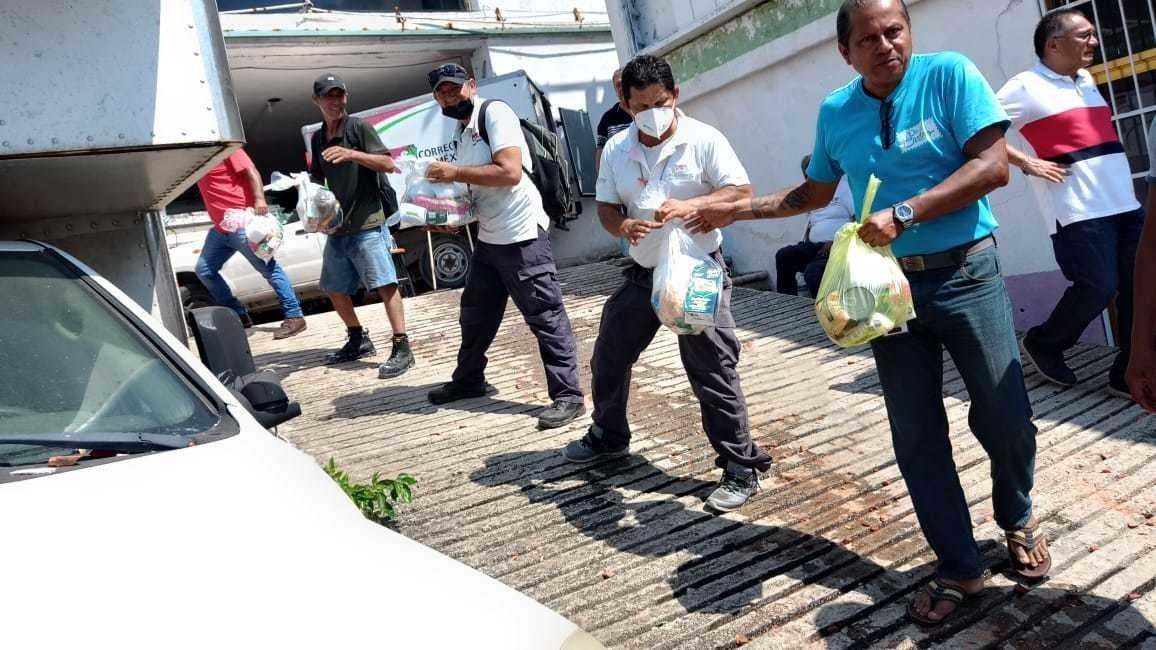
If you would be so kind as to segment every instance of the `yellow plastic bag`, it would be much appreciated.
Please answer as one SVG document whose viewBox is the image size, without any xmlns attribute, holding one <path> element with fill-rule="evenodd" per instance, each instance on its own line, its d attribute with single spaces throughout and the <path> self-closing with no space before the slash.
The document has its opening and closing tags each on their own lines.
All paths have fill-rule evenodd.
<svg viewBox="0 0 1156 650">
<path fill-rule="evenodd" d="M 846 224 L 836 234 L 825 271 L 816 297 L 815 310 L 820 324 L 833 342 L 842 347 L 858 346 L 884 335 L 915 317 L 914 307 L 909 284 L 889 246 L 873 247 L 863 242 L 857 233 L 868 214 L 881 181 L 872 175 L 869 182 L 859 222 Z"/>
</svg>

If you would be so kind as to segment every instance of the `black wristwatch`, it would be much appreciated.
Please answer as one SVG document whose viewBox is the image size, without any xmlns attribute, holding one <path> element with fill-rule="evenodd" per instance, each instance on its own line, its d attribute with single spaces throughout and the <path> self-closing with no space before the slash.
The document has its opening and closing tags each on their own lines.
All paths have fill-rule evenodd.
<svg viewBox="0 0 1156 650">
<path fill-rule="evenodd" d="M 907 230 L 914 222 L 915 218 L 915 214 L 913 209 L 908 203 L 904 202 L 892 206 L 893 218 L 901 225 L 903 230 Z"/>
</svg>

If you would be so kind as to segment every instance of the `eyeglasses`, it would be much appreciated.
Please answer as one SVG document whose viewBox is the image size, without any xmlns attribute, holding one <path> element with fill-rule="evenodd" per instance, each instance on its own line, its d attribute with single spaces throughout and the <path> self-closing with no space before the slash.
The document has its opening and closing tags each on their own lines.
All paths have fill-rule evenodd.
<svg viewBox="0 0 1156 650">
<path fill-rule="evenodd" d="M 889 150 L 894 141 L 891 119 L 893 104 L 892 100 L 883 100 L 881 103 L 880 113 L 881 133 L 881 139 L 883 150 Z"/>
</svg>

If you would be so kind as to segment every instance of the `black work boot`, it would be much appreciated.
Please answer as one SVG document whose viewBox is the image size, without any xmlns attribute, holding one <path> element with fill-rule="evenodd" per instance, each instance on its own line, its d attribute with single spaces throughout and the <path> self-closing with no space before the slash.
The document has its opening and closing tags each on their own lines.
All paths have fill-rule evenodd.
<svg viewBox="0 0 1156 650">
<path fill-rule="evenodd" d="M 398 377 L 416 364 L 410 346 L 408 337 L 405 333 L 394 335 L 392 339 L 392 350 L 390 358 L 379 366 L 379 378 L 384 379 Z"/>
<path fill-rule="evenodd" d="M 585 405 L 581 402 L 555 400 L 551 405 L 539 413 L 538 420 L 539 429 L 548 429 L 561 427 L 586 413 Z"/>
<path fill-rule="evenodd" d="M 463 399 L 481 397 L 496 394 L 499 390 L 489 383 L 473 386 L 461 385 L 451 381 L 429 392 L 427 396 L 431 403 L 439 405 L 448 403 Z"/>
<path fill-rule="evenodd" d="M 365 356 L 374 355 L 376 351 L 367 329 L 359 327 L 357 328 L 348 328 L 348 339 L 343 347 L 327 356 L 325 362 L 329 364 L 336 364 L 355 360 Z"/>
<path fill-rule="evenodd" d="M 566 460 L 572 463 L 583 465 L 606 459 L 622 457 L 629 454 L 629 445 L 618 447 L 609 447 L 602 440 L 603 430 L 596 424 L 592 424 L 585 435 L 581 438 L 571 442 L 564 447 L 561 453 Z"/>
</svg>

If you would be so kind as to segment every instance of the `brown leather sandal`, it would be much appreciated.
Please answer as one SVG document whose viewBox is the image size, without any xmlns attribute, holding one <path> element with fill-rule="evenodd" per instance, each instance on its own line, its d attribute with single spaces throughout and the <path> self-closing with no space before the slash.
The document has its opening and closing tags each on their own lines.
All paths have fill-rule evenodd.
<svg viewBox="0 0 1156 650">
<path fill-rule="evenodd" d="M 1046 541 L 1046 536 L 1039 532 L 1039 522 L 1033 526 L 1012 531 L 1005 531 L 1005 536 L 1013 572 L 1018 576 L 1028 581 L 1037 582 L 1045 578 L 1053 565 L 1049 549 L 1046 558 L 1034 568 L 1018 560 L 1013 547 L 1018 546 L 1029 554 Z"/>
<path fill-rule="evenodd" d="M 955 615 L 969 601 L 982 593 L 982 589 L 974 593 L 970 593 L 957 586 L 942 583 L 935 579 L 931 579 L 921 590 L 928 595 L 932 611 L 940 602 L 947 601 L 954 603 L 955 607 L 941 619 L 932 619 L 918 613 L 915 609 L 915 597 L 912 598 L 907 607 L 907 616 L 920 627 L 929 628 L 941 626 Z"/>
</svg>

